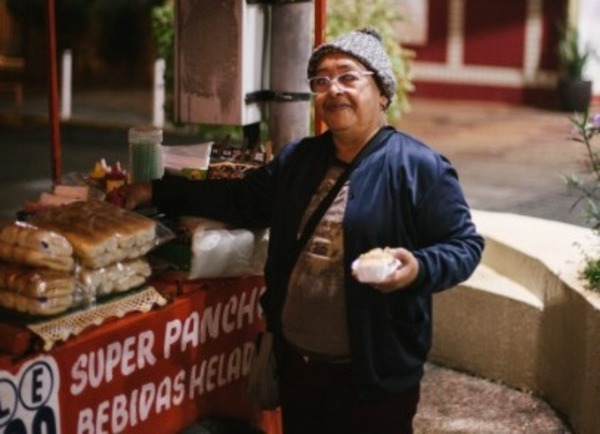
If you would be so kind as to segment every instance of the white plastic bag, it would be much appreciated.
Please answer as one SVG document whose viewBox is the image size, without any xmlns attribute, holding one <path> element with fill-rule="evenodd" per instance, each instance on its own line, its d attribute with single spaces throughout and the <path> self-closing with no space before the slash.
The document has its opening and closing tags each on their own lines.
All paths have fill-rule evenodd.
<svg viewBox="0 0 600 434">
<path fill-rule="evenodd" d="M 265 245 L 267 242 L 262 231 L 255 232 L 243 229 L 211 229 L 207 230 L 198 230 L 193 233 L 191 249 L 192 253 L 189 279 L 224 277 L 231 277 L 261 274 L 263 270 L 266 253 Z"/>
</svg>

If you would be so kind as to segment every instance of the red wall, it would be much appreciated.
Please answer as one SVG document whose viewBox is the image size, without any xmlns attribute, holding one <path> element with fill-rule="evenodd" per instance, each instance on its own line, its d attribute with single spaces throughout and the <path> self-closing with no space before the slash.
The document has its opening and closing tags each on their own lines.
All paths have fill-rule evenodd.
<svg viewBox="0 0 600 434">
<path fill-rule="evenodd" d="M 464 60 L 465 64 L 494 66 L 523 67 L 524 47 L 522 43 L 525 38 L 525 28 L 524 23 L 526 18 L 525 1 L 500 2 L 496 0 L 478 0 L 466 2 L 465 21 L 465 34 L 469 36 L 465 39 Z"/>
<path fill-rule="evenodd" d="M 410 47 L 417 52 L 417 59 L 420 61 L 427 61 L 444 63 L 446 60 L 448 25 L 447 19 L 448 15 L 448 0 L 430 0 L 428 20 L 428 29 L 427 42 L 426 46 Z"/>
<path fill-rule="evenodd" d="M 465 0 L 462 68 L 477 67 L 489 67 L 508 68 L 519 71 L 523 69 L 524 65 L 527 10 L 527 0 Z M 443 80 L 427 80 L 419 78 L 418 69 L 419 61 L 445 68 L 448 58 L 447 47 L 448 43 L 450 0 L 430 0 L 429 7 L 427 44 L 423 46 L 409 46 L 416 54 L 415 96 L 424 97 L 497 101 L 552 106 L 557 105 L 554 87 L 550 85 L 517 87 L 497 84 L 491 78 L 489 83 L 474 83 L 465 79 L 463 83 L 444 82 Z M 565 2 L 561 0 L 543 0 L 542 9 L 542 31 L 539 69 L 546 74 L 557 73 L 556 49 L 558 37 L 557 24 L 565 11 Z"/>
</svg>

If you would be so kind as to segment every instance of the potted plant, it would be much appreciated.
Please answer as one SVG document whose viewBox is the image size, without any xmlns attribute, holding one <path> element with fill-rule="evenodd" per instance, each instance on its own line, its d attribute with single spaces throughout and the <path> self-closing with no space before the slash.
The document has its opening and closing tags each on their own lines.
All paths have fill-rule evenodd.
<svg viewBox="0 0 600 434">
<path fill-rule="evenodd" d="M 558 55 L 560 63 L 560 73 L 558 87 L 561 109 L 568 111 L 583 112 L 587 110 L 591 101 L 592 89 L 592 81 L 585 79 L 583 73 L 586 65 L 592 54 L 592 50 L 588 45 L 584 46 L 581 44 L 577 28 L 566 24 L 560 31 L 560 38 L 558 48 Z"/>
</svg>

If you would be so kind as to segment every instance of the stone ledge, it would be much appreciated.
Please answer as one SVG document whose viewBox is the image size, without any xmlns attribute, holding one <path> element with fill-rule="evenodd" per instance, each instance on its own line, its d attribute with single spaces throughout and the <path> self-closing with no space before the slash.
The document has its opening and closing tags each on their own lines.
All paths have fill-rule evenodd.
<svg viewBox="0 0 600 434">
<path fill-rule="evenodd" d="M 544 274 L 560 279 L 566 286 L 585 297 L 591 304 L 600 309 L 600 295 L 586 290 L 580 276 L 582 265 L 587 255 L 600 257 L 600 237 L 594 234 L 590 229 L 565 223 L 514 214 L 482 211 L 475 210 L 472 215 L 479 231 L 486 239 L 486 248 L 482 262 L 515 281 L 520 282 L 519 276 L 541 271 L 532 267 L 541 267 Z M 544 297 L 548 288 L 543 285 L 540 294 Z M 531 277 L 527 277 L 526 282 L 531 281 Z M 537 289 L 524 285 L 531 289 Z"/>
<path fill-rule="evenodd" d="M 452 290 L 436 295 L 434 299 L 434 343 L 431 354 L 431 360 L 440 365 L 471 373 L 508 384 L 521 390 L 535 390 L 537 373 L 536 362 L 538 358 L 536 353 L 542 336 L 541 332 L 543 308 L 543 303 L 523 287 L 489 269 L 485 266 L 480 266 L 473 277 L 462 285 Z"/>
<path fill-rule="evenodd" d="M 486 238 L 487 244 L 482 263 L 470 279 L 456 288 L 434 296 L 434 343 L 431 356 L 433 362 L 535 393 L 565 414 L 577 432 L 600 432 L 600 419 L 596 416 L 600 404 L 600 369 L 595 369 L 600 359 L 600 295 L 586 290 L 579 276 L 586 254 L 598 254 L 599 239 L 589 229 L 557 222 L 509 214 L 475 211 L 473 215 L 479 231 Z"/>
<path fill-rule="evenodd" d="M 489 266 L 482 263 L 471 277 L 460 286 L 474 290 L 483 291 L 495 295 L 511 299 L 517 302 L 528 304 L 534 309 L 543 310 L 543 302 L 537 295 L 522 285 L 497 272 Z"/>
</svg>

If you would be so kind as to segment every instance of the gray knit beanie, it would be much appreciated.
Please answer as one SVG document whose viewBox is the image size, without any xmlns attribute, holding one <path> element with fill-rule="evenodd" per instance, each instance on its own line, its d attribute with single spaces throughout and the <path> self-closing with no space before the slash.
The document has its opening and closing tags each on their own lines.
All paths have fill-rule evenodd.
<svg viewBox="0 0 600 434">
<path fill-rule="evenodd" d="M 393 72 L 390 60 L 381 43 L 381 37 L 376 30 L 369 28 L 359 29 L 343 35 L 330 42 L 324 43 L 315 48 L 309 60 L 307 71 L 309 79 L 314 76 L 318 65 L 321 60 L 326 54 L 334 52 L 341 52 L 349 55 L 357 59 L 369 70 L 374 72 L 376 80 L 380 89 L 388 99 L 388 107 L 396 91 L 396 81 Z"/>
</svg>

